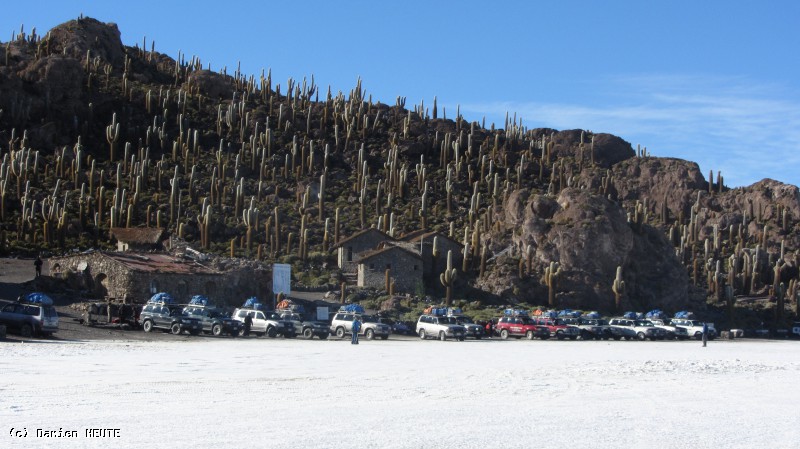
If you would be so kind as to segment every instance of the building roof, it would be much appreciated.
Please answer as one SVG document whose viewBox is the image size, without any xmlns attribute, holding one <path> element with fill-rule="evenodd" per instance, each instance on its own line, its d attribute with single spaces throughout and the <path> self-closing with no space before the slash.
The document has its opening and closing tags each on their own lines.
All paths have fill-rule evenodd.
<svg viewBox="0 0 800 449">
<path fill-rule="evenodd" d="M 378 233 L 378 237 L 387 240 L 395 240 L 391 236 L 375 228 L 367 228 L 352 235 L 340 241 L 331 247 L 332 250 L 339 247 L 350 241 L 355 240 L 364 236 L 370 233 Z"/>
<path fill-rule="evenodd" d="M 192 260 L 182 259 L 177 259 L 170 254 L 152 253 L 118 252 L 99 252 L 101 256 L 108 258 L 124 266 L 132 271 L 148 273 L 193 274 L 220 274 L 219 272 L 208 267 L 202 265 Z"/>
<path fill-rule="evenodd" d="M 386 245 L 385 247 L 377 250 L 367 252 L 359 259 L 358 263 L 363 263 L 368 260 L 377 256 L 394 251 L 402 251 L 409 254 L 414 258 L 421 259 L 421 257 L 416 251 L 410 250 L 402 246 L 390 245 Z"/>
<path fill-rule="evenodd" d="M 446 239 L 454 244 L 459 246 L 463 246 L 460 242 L 452 238 L 445 234 L 440 233 L 435 231 L 430 231 L 426 232 L 422 231 L 416 231 L 405 235 L 400 239 L 407 242 L 419 242 L 424 239 L 424 241 L 432 243 L 434 237 L 438 237 L 440 239 Z"/>
<path fill-rule="evenodd" d="M 110 232 L 116 240 L 122 242 L 130 244 L 151 245 L 158 245 L 164 238 L 165 231 L 161 228 L 117 228 L 111 228 Z"/>
</svg>

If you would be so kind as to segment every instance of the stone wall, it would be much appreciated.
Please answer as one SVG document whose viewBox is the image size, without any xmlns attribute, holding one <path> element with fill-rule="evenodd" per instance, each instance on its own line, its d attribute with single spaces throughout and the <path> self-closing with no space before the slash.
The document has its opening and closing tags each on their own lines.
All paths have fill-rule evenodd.
<svg viewBox="0 0 800 449">
<path fill-rule="evenodd" d="M 385 277 L 386 268 L 390 269 L 390 277 L 394 279 L 395 283 L 394 289 L 396 293 L 415 293 L 424 291 L 422 263 L 421 259 L 404 250 L 394 248 L 369 257 L 358 265 L 358 287 L 370 287 L 383 290 L 386 286 Z"/>
<path fill-rule="evenodd" d="M 342 243 L 338 250 L 338 266 L 342 271 L 353 273 L 358 270 L 358 261 L 365 252 L 375 250 L 381 242 L 387 239 L 382 233 L 376 232 L 366 232 Z"/>
</svg>

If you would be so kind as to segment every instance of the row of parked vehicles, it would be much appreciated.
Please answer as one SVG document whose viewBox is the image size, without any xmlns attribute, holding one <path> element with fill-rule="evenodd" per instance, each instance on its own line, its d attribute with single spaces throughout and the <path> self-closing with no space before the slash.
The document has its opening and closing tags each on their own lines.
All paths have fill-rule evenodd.
<svg viewBox="0 0 800 449">
<path fill-rule="evenodd" d="M 297 337 L 327 339 L 331 334 L 341 339 L 351 334 L 353 321 L 356 316 L 362 323 L 360 334 L 367 339 L 387 339 L 391 333 L 414 333 L 422 339 L 430 338 L 464 340 L 468 338 L 480 339 L 486 337 L 573 340 L 671 340 L 702 339 L 705 323 L 690 316 L 670 318 L 660 317 L 625 316 L 603 319 L 591 314 L 582 316 L 545 314 L 531 316 L 525 311 L 511 309 L 489 326 L 476 323 L 457 308 L 429 308 L 419 317 L 415 328 L 403 327 L 401 322 L 393 325 L 385 319 L 369 315 L 357 304 L 346 305 L 332 315 L 330 322 L 305 320 L 300 312 L 289 303 L 286 308 L 269 311 L 252 298 L 229 316 L 222 310 L 210 305 L 206 297 L 194 296 L 188 305 L 179 305 L 167 294 L 156 294 L 142 309 L 137 321 L 146 333 L 157 329 L 177 334 L 187 333 L 193 335 L 205 333 L 217 336 L 239 336 L 245 334 L 248 321 L 250 333 L 259 336 L 292 338 Z M 32 293 L 0 308 L 0 324 L 25 337 L 50 335 L 58 330 L 58 315 L 49 297 L 40 293 Z M 712 323 L 708 323 L 708 339 L 715 339 L 718 335 Z M 795 330 L 800 334 L 800 326 Z"/>
<path fill-rule="evenodd" d="M 591 316 L 573 316 L 555 317 L 551 315 L 529 316 L 526 311 L 508 309 L 506 314 L 487 326 L 476 325 L 470 318 L 463 315 L 459 309 L 451 308 L 430 308 L 419 318 L 416 328 L 417 335 L 422 339 L 433 337 L 443 340 L 450 338 L 462 341 L 468 337 L 479 339 L 485 336 L 498 336 L 502 339 L 512 338 L 574 340 L 580 339 L 585 340 L 685 340 L 691 338 L 702 339 L 705 322 L 688 318 L 675 318 L 668 320 L 661 318 L 638 318 L 618 317 L 607 319 Z M 707 339 L 714 339 L 717 335 L 712 322 L 707 327 Z"/>
</svg>

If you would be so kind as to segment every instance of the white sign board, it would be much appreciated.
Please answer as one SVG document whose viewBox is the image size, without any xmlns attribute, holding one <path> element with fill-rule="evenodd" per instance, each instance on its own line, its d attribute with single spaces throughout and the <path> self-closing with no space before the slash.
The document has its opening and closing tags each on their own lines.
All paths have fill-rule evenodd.
<svg viewBox="0 0 800 449">
<path fill-rule="evenodd" d="M 317 309 L 317 315 L 316 319 L 319 321 L 327 321 L 329 318 L 329 308 L 325 306 L 318 306 Z"/>
<path fill-rule="evenodd" d="M 289 295 L 291 292 L 291 265 L 285 264 L 273 264 L 273 294 L 283 293 L 285 295 Z"/>
</svg>

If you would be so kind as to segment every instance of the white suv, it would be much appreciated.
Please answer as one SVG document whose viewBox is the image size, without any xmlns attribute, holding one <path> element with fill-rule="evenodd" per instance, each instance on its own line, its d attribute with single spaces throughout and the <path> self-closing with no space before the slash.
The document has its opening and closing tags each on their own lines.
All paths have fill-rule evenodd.
<svg viewBox="0 0 800 449">
<path fill-rule="evenodd" d="M 443 316 L 425 315 L 421 315 L 416 326 L 416 333 L 423 340 L 430 336 L 437 338 L 443 341 L 448 338 L 454 338 L 464 342 L 466 335 L 466 328 L 458 324 L 455 318 Z"/>
<path fill-rule="evenodd" d="M 289 321 L 284 321 L 276 312 L 269 312 L 251 308 L 236 308 L 232 315 L 233 319 L 244 323 L 245 318 L 249 313 L 252 317 L 252 323 L 251 332 L 259 336 L 266 335 L 272 338 L 282 334 L 285 338 L 294 338 L 296 335 L 293 324 Z"/>
<path fill-rule="evenodd" d="M 704 321 L 689 319 L 674 318 L 670 320 L 671 324 L 677 327 L 681 327 L 686 329 L 689 337 L 693 337 L 698 340 L 702 339 Z M 717 335 L 713 323 L 708 323 L 708 331 L 709 335 L 707 336 L 709 340 L 713 340 Z"/>
<path fill-rule="evenodd" d="M 359 334 L 364 336 L 367 340 L 371 340 L 377 337 L 386 340 L 391 332 L 391 327 L 385 324 L 379 322 L 373 317 L 369 315 L 363 315 L 359 313 L 340 311 L 335 314 L 332 320 L 330 328 L 331 332 L 335 334 L 338 338 L 343 338 L 348 334 L 352 334 L 352 323 L 355 316 L 358 316 L 362 323 L 360 332 Z"/>
<path fill-rule="evenodd" d="M 610 326 L 622 329 L 631 329 L 636 332 L 636 338 L 641 341 L 649 339 L 654 341 L 658 339 L 662 340 L 666 338 L 666 331 L 663 329 L 655 327 L 652 323 L 639 320 L 635 320 L 624 318 L 612 318 L 609 322 Z"/>
</svg>

